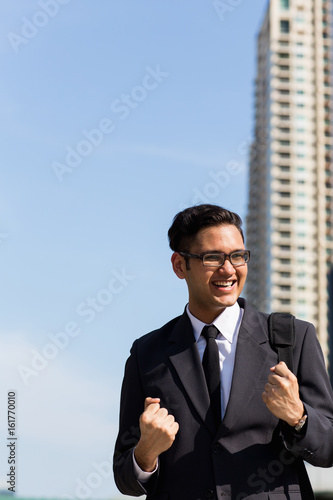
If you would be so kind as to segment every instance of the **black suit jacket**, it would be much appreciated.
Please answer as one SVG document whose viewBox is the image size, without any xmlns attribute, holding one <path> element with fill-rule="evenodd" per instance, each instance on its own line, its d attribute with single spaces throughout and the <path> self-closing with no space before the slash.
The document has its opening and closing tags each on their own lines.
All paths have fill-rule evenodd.
<svg viewBox="0 0 333 500">
<path fill-rule="evenodd" d="M 120 426 L 114 454 L 114 473 L 117 486 L 125 494 L 136 496 L 147 494 L 148 499 L 196 500 L 213 499 L 290 499 L 313 498 L 311 488 L 300 476 L 303 459 L 314 465 L 328 467 L 333 466 L 333 394 L 313 325 L 296 319 L 296 345 L 294 351 L 294 370 L 298 378 L 301 399 L 304 403 L 308 417 L 305 427 L 298 433 L 270 413 L 261 398 L 270 368 L 278 362 L 277 354 L 271 348 L 268 338 L 267 315 L 259 312 L 247 305 L 243 299 L 238 299 L 244 313 L 239 333 L 231 391 L 224 418 L 216 433 L 203 371 L 190 321 L 186 313 L 134 342 L 126 367 L 122 390 L 120 413 Z M 160 455 L 159 469 L 146 484 L 139 483 L 134 475 L 132 453 L 140 435 L 139 420 L 146 396 L 159 397 L 162 405 L 174 416 L 179 425 L 179 431 L 171 448 Z"/>
</svg>

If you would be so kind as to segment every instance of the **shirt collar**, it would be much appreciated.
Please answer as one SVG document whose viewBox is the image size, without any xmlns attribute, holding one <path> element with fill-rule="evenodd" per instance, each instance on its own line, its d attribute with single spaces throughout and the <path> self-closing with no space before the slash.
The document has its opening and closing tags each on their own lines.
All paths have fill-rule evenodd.
<svg viewBox="0 0 333 500">
<path fill-rule="evenodd" d="M 211 323 L 216 326 L 223 336 L 230 343 L 232 343 L 234 338 L 234 334 L 240 318 L 240 307 L 237 301 L 233 306 L 228 307 Z M 206 324 L 194 316 L 189 310 L 189 307 L 187 303 L 186 310 L 192 325 L 194 334 L 196 341 L 198 341 L 203 328 Z"/>
</svg>

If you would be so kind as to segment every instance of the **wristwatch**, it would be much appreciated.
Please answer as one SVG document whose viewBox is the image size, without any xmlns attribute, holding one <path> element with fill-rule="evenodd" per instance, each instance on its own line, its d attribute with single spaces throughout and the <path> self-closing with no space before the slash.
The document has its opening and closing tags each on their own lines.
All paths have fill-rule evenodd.
<svg viewBox="0 0 333 500">
<path fill-rule="evenodd" d="M 298 433 L 303 427 L 304 426 L 307 419 L 307 415 L 305 415 L 307 414 L 303 415 L 301 419 L 298 422 L 294 428 Z"/>
</svg>

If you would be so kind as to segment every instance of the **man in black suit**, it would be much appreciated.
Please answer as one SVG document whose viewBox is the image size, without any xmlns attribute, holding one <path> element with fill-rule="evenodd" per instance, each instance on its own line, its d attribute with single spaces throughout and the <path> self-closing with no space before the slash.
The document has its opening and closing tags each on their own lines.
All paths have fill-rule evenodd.
<svg viewBox="0 0 333 500">
<path fill-rule="evenodd" d="M 245 249 L 240 216 L 215 205 L 198 205 L 177 214 L 169 231 L 173 270 L 180 279 L 185 279 L 190 299 L 182 316 L 135 341 L 126 365 L 121 398 L 120 427 L 114 453 L 114 473 L 117 486 L 125 494 L 136 496 L 144 494 L 151 500 L 258 499 L 314 499 L 302 460 L 321 467 L 333 467 L 333 395 L 313 325 L 296 319 L 296 343 L 293 353 L 294 375 L 278 357 L 269 342 L 267 320 L 268 316 L 253 309 L 240 296 L 245 283 L 250 252 Z"/>
</svg>

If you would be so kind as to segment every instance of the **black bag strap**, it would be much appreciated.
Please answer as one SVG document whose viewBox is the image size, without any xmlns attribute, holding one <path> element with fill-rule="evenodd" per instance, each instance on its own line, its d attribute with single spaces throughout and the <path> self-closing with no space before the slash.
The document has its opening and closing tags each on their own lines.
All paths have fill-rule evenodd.
<svg viewBox="0 0 333 500">
<path fill-rule="evenodd" d="M 295 319 L 293 315 L 286 313 L 271 313 L 268 319 L 269 331 L 269 340 L 272 347 L 278 354 L 279 362 L 284 361 L 289 369 L 293 372 L 293 358 L 292 353 L 295 343 L 295 327 L 294 323 Z"/>
<path fill-rule="evenodd" d="M 279 362 L 284 361 L 289 369 L 293 372 L 293 361 L 292 352 L 295 345 L 295 318 L 293 315 L 286 313 L 271 313 L 268 319 L 269 333 L 269 339 L 271 346 L 278 354 Z M 303 460 L 299 459 L 296 462 L 302 498 L 304 500 L 315 500 L 311 485 Z"/>
</svg>

